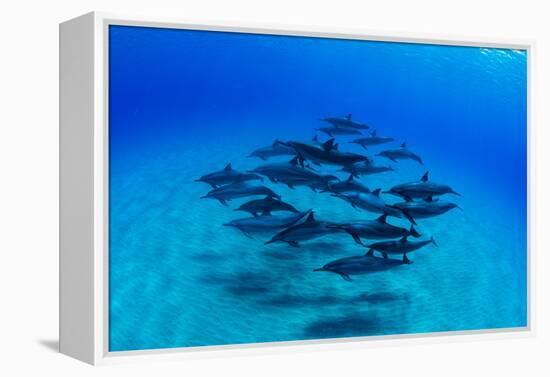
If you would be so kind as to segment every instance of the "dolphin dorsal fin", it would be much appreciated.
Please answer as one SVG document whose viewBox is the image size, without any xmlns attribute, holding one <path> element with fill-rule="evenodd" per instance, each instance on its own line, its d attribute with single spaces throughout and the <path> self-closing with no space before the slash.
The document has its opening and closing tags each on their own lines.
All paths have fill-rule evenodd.
<svg viewBox="0 0 550 377">
<path fill-rule="evenodd" d="M 408 143 L 404 142 L 401 144 L 401 148 L 407 148 L 407 144 Z"/>
<path fill-rule="evenodd" d="M 232 169 L 231 163 L 229 163 L 225 166 L 224 171 L 231 171 Z"/>
<path fill-rule="evenodd" d="M 334 147 L 334 143 L 335 139 L 333 138 L 330 139 L 326 141 L 326 142 L 322 144 L 322 148 L 326 151 L 328 152 L 329 151 Z"/>
<path fill-rule="evenodd" d="M 405 236 L 403 237 L 398 241 L 401 243 L 406 243 L 407 241 L 407 237 L 409 236 Z"/>
<path fill-rule="evenodd" d="M 371 132 L 371 136 L 374 136 L 372 137 L 377 136 L 377 132 L 378 131 L 374 130 Z"/>
<path fill-rule="evenodd" d="M 382 215 L 376 219 L 377 222 L 382 223 L 386 223 L 387 215 L 388 214 L 384 214 Z"/>
<path fill-rule="evenodd" d="M 278 138 L 274 140 L 272 144 L 272 146 L 276 146 L 276 145 L 280 144 L 280 142 Z"/>
<path fill-rule="evenodd" d="M 308 215 L 305 221 L 305 223 L 310 223 L 315 221 L 314 214 L 312 210 Z"/>
<path fill-rule="evenodd" d="M 299 157 L 298 155 L 296 156 L 289 161 L 290 164 L 294 166 L 297 166 L 299 161 L 298 159 Z"/>
<path fill-rule="evenodd" d="M 428 172 L 427 172 L 422 176 L 421 181 L 423 182 L 427 182 L 429 179 L 428 174 L 430 173 Z"/>
<path fill-rule="evenodd" d="M 354 177 L 353 178 L 353 174 L 350 174 L 350 175 L 346 181 L 349 182 L 353 181 Z"/>
<path fill-rule="evenodd" d="M 380 195 L 381 189 L 379 188 L 377 189 L 373 191 L 372 190 L 372 194 L 379 197 Z"/>
<path fill-rule="evenodd" d="M 352 118 L 352 114 L 347 114 L 345 117 L 346 120 L 351 120 Z"/>
</svg>

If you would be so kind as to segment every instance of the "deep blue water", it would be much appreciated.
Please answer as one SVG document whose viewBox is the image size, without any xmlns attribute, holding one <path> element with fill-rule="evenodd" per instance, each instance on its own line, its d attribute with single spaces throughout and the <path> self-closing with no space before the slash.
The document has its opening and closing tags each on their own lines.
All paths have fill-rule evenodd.
<svg viewBox="0 0 550 377">
<path fill-rule="evenodd" d="M 527 325 L 526 238 L 527 227 L 526 52 L 516 50 L 326 39 L 110 26 L 110 69 L 109 130 L 110 148 L 110 351 L 114 351 L 446 331 L 519 327 Z M 243 171 L 265 163 L 246 156 L 254 149 L 271 144 L 274 139 L 309 141 L 323 124 L 319 118 L 349 114 L 397 141 L 365 151 L 339 136 L 341 149 L 370 155 L 405 142 L 424 159 L 424 167 L 412 161 L 375 161 L 395 167 L 396 172 L 364 177 L 360 181 L 372 189 L 418 180 L 428 169 L 432 180 L 450 185 L 463 196 L 443 196 L 462 207 L 435 218 L 417 220 L 424 238 L 433 235 L 440 247 L 428 246 L 409 255 L 415 263 L 377 274 L 354 276 L 350 283 L 331 273 L 312 271 L 332 260 L 365 253 L 347 234 L 335 234 L 304 243 L 299 249 L 282 244 L 263 245 L 270 235 L 251 238 L 221 224 L 248 215 L 232 210 L 248 199 L 236 199 L 226 208 L 213 199 L 200 199 L 211 187 L 193 180 L 228 164 Z M 266 185 L 300 210 L 314 208 L 317 218 L 334 221 L 377 218 L 376 214 L 356 210 L 339 199 L 301 187 L 293 189 L 266 181 Z M 392 224 L 408 226 L 407 220 L 391 219 Z M 399 201 L 398 197 L 382 196 L 389 204 Z M 335 167 L 323 166 L 322 171 L 334 173 Z"/>
</svg>

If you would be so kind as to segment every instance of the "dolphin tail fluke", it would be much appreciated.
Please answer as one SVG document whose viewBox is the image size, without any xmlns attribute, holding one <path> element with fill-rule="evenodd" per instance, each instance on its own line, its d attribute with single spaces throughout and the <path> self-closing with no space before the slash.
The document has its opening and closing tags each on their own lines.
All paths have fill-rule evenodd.
<svg viewBox="0 0 550 377">
<path fill-rule="evenodd" d="M 433 245 L 434 243 L 434 246 L 439 247 L 435 240 L 433 236 L 431 236 L 430 241 Z"/>
</svg>

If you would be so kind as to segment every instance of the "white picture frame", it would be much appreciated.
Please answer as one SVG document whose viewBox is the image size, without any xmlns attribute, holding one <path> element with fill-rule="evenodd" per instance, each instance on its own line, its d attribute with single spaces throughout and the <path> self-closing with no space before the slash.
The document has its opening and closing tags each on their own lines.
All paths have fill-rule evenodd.
<svg viewBox="0 0 550 377">
<path fill-rule="evenodd" d="M 449 37 L 396 33 L 367 32 L 360 30 L 229 23 L 204 24 L 165 19 L 93 12 L 60 24 L 60 352 L 91 364 L 102 364 L 159 359 L 175 359 L 280 352 L 293 352 L 297 350 L 341 349 L 396 344 L 418 344 L 427 342 L 468 341 L 489 338 L 534 336 L 534 264 L 532 188 L 529 184 L 533 170 L 532 129 L 532 94 L 534 41 L 499 40 L 465 37 Z M 527 51 L 528 61 L 528 238 L 527 262 L 528 270 L 527 294 L 528 302 L 528 325 L 523 328 L 448 332 L 444 333 L 359 337 L 329 340 L 316 340 L 253 344 L 165 349 L 142 351 L 109 352 L 108 341 L 108 153 L 108 25 L 126 25 L 281 35 L 324 37 L 347 39 L 523 49 Z"/>
</svg>

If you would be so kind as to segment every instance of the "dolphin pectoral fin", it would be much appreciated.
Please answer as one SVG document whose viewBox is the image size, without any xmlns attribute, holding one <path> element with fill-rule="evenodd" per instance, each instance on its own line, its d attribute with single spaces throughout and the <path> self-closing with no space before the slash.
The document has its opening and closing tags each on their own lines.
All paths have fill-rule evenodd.
<svg viewBox="0 0 550 377">
<path fill-rule="evenodd" d="M 214 183 L 207 183 L 214 189 L 218 188 L 218 185 Z"/>
<path fill-rule="evenodd" d="M 353 282 L 353 278 L 352 280 L 351 278 L 348 274 L 340 273 L 339 274 L 345 281 L 349 282 Z"/>
<path fill-rule="evenodd" d="M 314 186 L 310 186 L 310 189 L 314 192 L 316 193 L 317 191 L 315 187 Z"/>
<path fill-rule="evenodd" d="M 374 255 L 374 249 L 372 248 L 371 247 L 365 255 L 371 257 L 375 256 Z"/>
<path fill-rule="evenodd" d="M 253 236 L 248 232 L 241 230 L 242 232 L 247 238 L 252 239 L 253 239 Z"/>
<path fill-rule="evenodd" d="M 218 200 L 222 205 L 227 206 L 228 206 L 228 204 L 226 200 L 221 198 L 218 198 Z"/>
<path fill-rule="evenodd" d="M 353 233 L 350 233 L 350 234 L 356 243 L 360 245 L 365 246 L 362 242 L 360 238 L 357 234 Z"/>
<path fill-rule="evenodd" d="M 405 252 L 403 255 L 403 263 L 406 264 L 412 264 L 413 262 L 409 260 Z"/>
<path fill-rule="evenodd" d="M 291 246 L 297 248 L 301 247 L 300 246 L 298 242 L 296 241 L 288 241 L 287 243 Z"/>
<path fill-rule="evenodd" d="M 406 211 L 402 211 L 403 214 L 411 224 L 416 225 L 417 225 L 417 224 L 413 217 Z"/>
<path fill-rule="evenodd" d="M 388 259 L 389 258 L 387 253 L 386 252 L 382 252 L 382 255 L 384 259 Z"/>
<path fill-rule="evenodd" d="M 294 190 L 296 188 L 291 184 L 287 184 L 287 185 L 290 189 Z"/>
<path fill-rule="evenodd" d="M 261 216 L 271 216 L 271 212 L 270 211 L 266 209 L 267 210 L 262 211 Z"/>
<path fill-rule="evenodd" d="M 368 150 L 367 146 L 363 144 L 360 145 L 366 150 Z"/>
<path fill-rule="evenodd" d="M 278 183 L 276 179 L 272 177 L 268 177 L 268 178 L 271 182 L 275 184 Z"/>
</svg>

